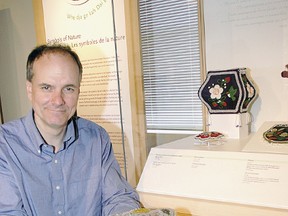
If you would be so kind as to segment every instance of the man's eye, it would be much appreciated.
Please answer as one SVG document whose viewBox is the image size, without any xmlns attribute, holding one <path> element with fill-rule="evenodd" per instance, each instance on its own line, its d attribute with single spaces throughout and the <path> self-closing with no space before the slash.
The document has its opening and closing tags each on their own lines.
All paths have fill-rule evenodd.
<svg viewBox="0 0 288 216">
<path fill-rule="evenodd" d="M 51 89 L 51 87 L 49 86 L 42 86 L 41 89 L 46 91 Z"/>
<path fill-rule="evenodd" d="M 71 87 L 66 87 L 64 90 L 65 92 L 70 93 L 75 91 L 75 89 Z"/>
</svg>

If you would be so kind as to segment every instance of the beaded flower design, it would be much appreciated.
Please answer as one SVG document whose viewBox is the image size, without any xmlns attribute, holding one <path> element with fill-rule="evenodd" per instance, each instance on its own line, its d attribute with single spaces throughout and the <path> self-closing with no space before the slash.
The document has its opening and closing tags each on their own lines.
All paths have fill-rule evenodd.
<svg viewBox="0 0 288 216">
<path fill-rule="evenodd" d="M 256 95 L 256 91 L 252 83 L 247 78 L 245 69 L 241 68 L 241 69 L 228 70 L 222 71 L 209 71 L 206 79 L 199 89 L 198 94 L 200 99 L 207 107 L 210 113 L 233 113 L 246 112 L 250 103 L 252 102 Z"/>
</svg>

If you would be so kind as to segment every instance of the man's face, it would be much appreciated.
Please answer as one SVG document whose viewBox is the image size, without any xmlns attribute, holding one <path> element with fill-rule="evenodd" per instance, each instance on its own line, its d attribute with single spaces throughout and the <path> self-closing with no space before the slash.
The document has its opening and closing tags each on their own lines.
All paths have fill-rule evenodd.
<svg viewBox="0 0 288 216">
<path fill-rule="evenodd" d="M 28 97 L 30 100 L 35 113 L 34 114 L 35 121 L 38 127 L 42 129 L 62 128 L 66 127 L 68 120 L 72 117 L 75 112 L 77 107 L 77 103 L 80 91 L 80 78 L 78 66 L 71 56 L 58 53 L 50 53 L 42 56 L 33 63 L 33 73 L 34 75 L 31 82 L 27 81 L 26 86 Z"/>
</svg>

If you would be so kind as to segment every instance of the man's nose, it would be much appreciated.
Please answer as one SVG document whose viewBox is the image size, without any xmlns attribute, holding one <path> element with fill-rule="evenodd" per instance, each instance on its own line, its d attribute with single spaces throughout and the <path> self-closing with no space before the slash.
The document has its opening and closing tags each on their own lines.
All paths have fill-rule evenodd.
<svg viewBox="0 0 288 216">
<path fill-rule="evenodd" d="M 52 100 L 53 104 L 60 105 L 64 104 L 64 100 L 62 91 L 54 91 L 52 96 Z"/>
</svg>

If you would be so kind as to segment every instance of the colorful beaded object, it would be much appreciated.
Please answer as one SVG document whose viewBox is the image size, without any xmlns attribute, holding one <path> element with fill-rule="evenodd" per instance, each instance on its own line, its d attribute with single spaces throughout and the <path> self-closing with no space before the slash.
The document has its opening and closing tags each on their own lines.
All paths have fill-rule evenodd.
<svg viewBox="0 0 288 216">
<path fill-rule="evenodd" d="M 196 140 L 204 141 L 209 140 L 218 139 L 223 137 L 224 135 L 222 133 L 214 131 L 210 131 L 212 132 L 204 132 L 197 135 L 195 137 Z"/>
<path fill-rule="evenodd" d="M 263 133 L 263 135 L 264 139 L 271 143 L 286 144 L 288 144 L 288 124 L 276 124 L 268 130 Z"/>
<path fill-rule="evenodd" d="M 115 216 L 175 216 L 176 214 L 174 210 L 167 208 L 152 209 L 144 208 L 141 208 L 120 214 L 114 215 Z"/>
<path fill-rule="evenodd" d="M 194 145 L 208 145 L 209 147 L 210 143 L 212 145 L 218 145 L 222 144 L 224 140 L 222 138 L 225 136 L 222 133 L 214 131 L 210 131 L 212 132 L 204 132 L 199 134 L 194 137 L 195 141 Z"/>
</svg>

